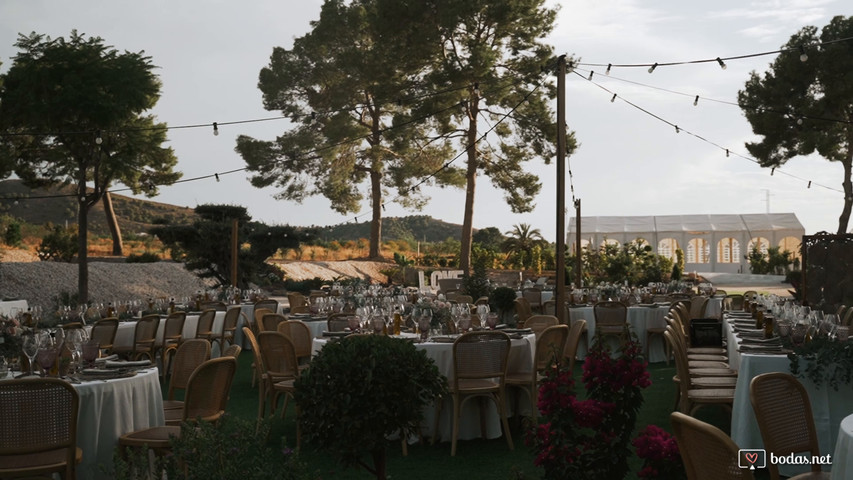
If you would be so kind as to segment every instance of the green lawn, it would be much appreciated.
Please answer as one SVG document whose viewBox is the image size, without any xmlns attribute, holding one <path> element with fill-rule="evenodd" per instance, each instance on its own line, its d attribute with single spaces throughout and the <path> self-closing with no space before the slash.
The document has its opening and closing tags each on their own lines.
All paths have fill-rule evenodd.
<svg viewBox="0 0 853 480">
<path fill-rule="evenodd" d="M 433 445 L 414 444 L 409 446 L 409 455 L 404 457 L 398 443 L 390 447 L 388 471 L 391 477 L 400 479 L 513 478 L 538 478 L 540 473 L 533 463 L 534 456 L 524 441 L 524 430 L 519 419 L 511 419 L 512 436 L 516 447 L 514 451 L 509 451 L 504 439 L 460 441 L 456 458 L 450 456 L 450 442 L 444 442 Z M 656 424 L 670 431 L 668 416 L 673 408 L 675 391 L 672 377 L 676 372 L 673 364 L 658 363 L 650 366 L 652 384 L 644 393 L 645 401 L 639 416 L 637 432 L 649 424 Z M 234 382 L 228 407 L 228 414 L 254 421 L 257 413 L 258 390 L 251 387 L 250 366 L 253 360 L 252 352 L 245 351 L 240 355 L 238 372 Z M 309 445 L 304 445 L 300 456 L 308 465 L 310 470 L 318 472 L 324 478 L 359 479 L 373 478 L 367 471 L 351 468 L 345 469 L 323 452 L 315 450 Z M 288 440 L 288 444 L 295 447 L 295 436 L 294 409 L 290 407 L 286 419 L 274 421 L 270 437 L 270 443 L 279 444 L 283 435 Z M 697 417 L 718 426 L 728 433 L 729 427 L 729 416 L 719 408 L 706 408 L 699 411 Z M 630 462 L 632 473 L 626 478 L 636 478 L 636 473 L 641 467 L 641 462 L 635 456 Z M 581 372 L 579 364 L 575 372 L 575 379 L 579 380 Z"/>
</svg>

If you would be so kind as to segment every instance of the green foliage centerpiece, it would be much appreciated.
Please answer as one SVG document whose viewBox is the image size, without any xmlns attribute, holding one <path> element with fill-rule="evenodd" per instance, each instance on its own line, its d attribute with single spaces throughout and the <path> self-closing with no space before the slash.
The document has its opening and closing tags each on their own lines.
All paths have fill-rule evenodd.
<svg viewBox="0 0 853 480">
<path fill-rule="evenodd" d="M 411 342 L 378 335 L 354 336 L 327 344 L 312 361 L 311 366 L 296 382 L 295 400 L 300 409 L 299 420 L 305 440 L 330 453 L 347 466 L 360 465 L 381 479 L 386 478 L 386 449 L 393 443 L 399 444 L 399 440 L 390 440 L 392 435 L 398 434 L 406 438 L 418 432 L 420 423 L 423 419 L 423 409 L 447 391 L 447 381 L 423 350 L 418 350 Z M 372 466 L 364 460 L 367 456 L 372 457 Z"/>
</svg>

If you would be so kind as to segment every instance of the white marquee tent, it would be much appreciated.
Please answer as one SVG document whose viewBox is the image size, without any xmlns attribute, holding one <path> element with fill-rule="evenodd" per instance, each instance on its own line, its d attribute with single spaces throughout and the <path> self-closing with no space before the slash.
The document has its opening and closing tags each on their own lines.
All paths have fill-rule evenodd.
<svg viewBox="0 0 853 480">
<path fill-rule="evenodd" d="M 605 242 L 622 244 L 641 239 L 653 247 L 657 253 L 674 259 L 676 249 L 680 248 L 685 254 L 685 271 L 710 272 L 749 272 L 749 266 L 745 257 L 755 244 L 764 252 L 771 246 L 778 246 L 798 257 L 801 238 L 806 232 L 794 213 L 773 214 L 668 215 L 664 216 L 611 216 L 581 217 L 581 247 L 598 246 Z M 576 218 L 570 217 L 567 238 L 568 251 L 576 251 Z"/>
</svg>

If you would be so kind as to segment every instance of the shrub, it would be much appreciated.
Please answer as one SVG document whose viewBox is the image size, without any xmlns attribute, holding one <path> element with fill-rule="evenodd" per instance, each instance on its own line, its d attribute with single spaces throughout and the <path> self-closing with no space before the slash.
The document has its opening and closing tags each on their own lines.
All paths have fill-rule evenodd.
<svg viewBox="0 0 853 480">
<path fill-rule="evenodd" d="M 58 225 L 53 227 L 53 230 L 44 237 L 37 249 L 37 254 L 40 260 L 45 261 L 57 261 L 68 262 L 72 260 L 77 251 L 77 233 L 75 229 L 67 229 Z"/>
<path fill-rule="evenodd" d="M 416 433 L 423 418 L 423 409 L 447 391 L 447 381 L 423 350 L 418 350 L 412 343 L 384 336 L 355 336 L 328 343 L 312 361 L 311 366 L 295 383 L 295 400 L 300 409 L 300 421 L 304 440 L 330 453 L 346 466 L 360 465 L 381 479 L 386 478 L 386 450 L 390 444 L 399 444 L 399 440 L 389 440 L 389 435 L 400 433 L 404 438 Z M 365 461 L 365 456 L 372 457 L 372 466 Z"/>
<path fill-rule="evenodd" d="M 21 224 L 13 221 L 7 225 L 4 235 L 4 244 L 11 246 L 16 247 L 20 245 L 23 239 L 22 235 Z"/>
<path fill-rule="evenodd" d="M 159 262 L 160 260 L 159 256 L 151 252 L 146 252 L 141 254 L 133 254 L 127 255 L 126 260 L 125 258 L 126 263 L 152 263 Z"/>
</svg>

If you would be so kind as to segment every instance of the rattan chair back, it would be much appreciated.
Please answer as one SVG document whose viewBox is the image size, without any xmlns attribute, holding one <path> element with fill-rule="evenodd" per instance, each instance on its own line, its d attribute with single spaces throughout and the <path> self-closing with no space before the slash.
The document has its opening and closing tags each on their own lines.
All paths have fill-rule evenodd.
<svg viewBox="0 0 853 480">
<path fill-rule="evenodd" d="M 327 322 L 327 331 L 332 332 L 342 332 L 350 327 L 350 319 L 356 316 L 350 313 L 337 313 L 329 315 Z"/>
<path fill-rule="evenodd" d="M 595 304 L 593 309 L 596 323 L 596 329 L 606 334 L 621 334 L 627 326 L 627 306 L 621 302 L 615 301 L 606 301 Z"/>
<path fill-rule="evenodd" d="M 205 310 L 211 309 L 215 311 L 227 311 L 227 304 L 221 301 L 208 301 L 206 302 L 202 302 L 200 306 L 203 312 Z"/>
<path fill-rule="evenodd" d="M 703 295 L 698 295 L 691 298 L 690 305 L 690 319 L 705 318 L 706 314 L 706 309 L 708 304 L 709 298 Z"/>
<path fill-rule="evenodd" d="M 257 301 L 254 303 L 253 312 L 257 310 L 262 308 L 271 310 L 272 313 L 278 313 L 279 303 L 276 299 L 263 299 Z"/>
<path fill-rule="evenodd" d="M 66 479 L 75 478 L 75 471 L 79 450 L 76 445 L 79 398 L 77 391 L 69 382 L 55 378 L 25 378 L 0 381 L 0 459 L 0 477 L 30 477 L 59 472 Z"/>
<path fill-rule="evenodd" d="M 225 341 L 233 343 L 236 330 L 238 326 L 241 315 L 243 315 L 242 310 L 239 306 L 234 306 L 228 309 L 224 315 L 222 331 L 219 338 L 220 346 L 224 347 Z"/>
<path fill-rule="evenodd" d="M 195 370 L 188 381 L 184 403 L 183 417 L 184 421 L 199 419 L 203 421 L 217 421 L 225 412 L 234 376 L 236 372 L 237 362 L 234 357 L 219 357 L 204 362 Z"/>
<path fill-rule="evenodd" d="M 209 341 L 205 339 L 192 338 L 185 341 L 179 346 L 172 361 L 173 369 L 169 382 L 169 386 L 167 396 L 167 400 L 173 400 L 176 391 L 186 389 L 190 377 L 195 369 L 210 358 L 211 350 L 211 345 Z"/>
<path fill-rule="evenodd" d="M 535 310 L 537 312 L 541 312 L 542 304 L 542 290 L 538 288 L 532 287 L 534 288 L 524 288 L 522 291 L 522 297 L 528 300 L 531 310 Z"/>
<path fill-rule="evenodd" d="M 299 373 L 295 347 L 289 338 L 282 334 L 276 331 L 269 332 L 265 331 L 260 333 L 257 339 L 266 372 L 270 377 L 272 383 L 285 379 L 298 377 Z"/>
<path fill-rule="evenodd" d="M 742 311 L 744 302 L 744 296 L 740 294 L 728 294 L 723 298 L 722 309 L 724 311 Z"/>
<path fill-rule="evenodd" d="M 215 334 L 213 327 L 217 311 L 213 309 L 204 309 L 199 316 L 197 324 L 196 338 L 204 338 L 210 340 Z"/>
<path fill-rule="evenodd" d="M 679 412 L 673 412 L 670 417 L 675 438 L 685 466 L 688 480 L 753 480 L 754 476 L 748 468 L 739 468 L 738 447 L 731 438 L 719 429 L 711 425 Z"/>
<path fill-rule="evenodd" d="M 496 379 L 494 386 L 496 390 L 502 382 L 505 376 L 510 346 L 510 339 L 505 333 L 498 331 L 476 331 L 466 333 L 457 338 L 453 346 L 453 357 L 454 377 L 452 383 L 454 391 L 464 390 L 466 380 Z"/>
<path fill-rule="evenodd" d="M 182 339 L 184 326 L 186 318 L 186 312 L 174 312 L 169 314 L 165 321 L 163 342 L 164 344 L 173 343 L 179 343 Z"/>
<path fill-rule="evenodd" d="M 569 325 L 555 324 L 545 328 L 537 337 L 534 358 L 534 366 L 536 371 L 541 373 L 556 362 L 563 358 L 565 348 L 570 331 Z"/>
<path fill-rule="evenodd" d="M 223 357 L 229 356 L 234 358 L 238 358 L 242 350 L 242 346 L 235 344 L 231 344 L 222 354 Z"/>
<path fill-rule="evenodd" d="M 113 346 L 118 327 L 119 322 L 118 318 L 111 317 L 96 321 L 90 332 L 90 340 L 94 340 L 98 342 L 102 350 L 110 350 Z"/>
<path fill-rule="evenodd" d="M 514 300 L 514 304 L 517 320 L 517 324 L 520 326 L 525 326 L 525 322 L 533 315 L 531 307 L 529 300 L 523 297 L 518 297 Z"/>
<path fill-rule="evenodd" d="M 261 331 L 261 321 L 264 315 L 272 313 L 276 313 L 269 309 L 265 308 L 259 308 L 254 310 L 253 317 L 254 321 L 250 327 L 256 335 Z"/>
<path fill-rule="evenodd" d="M 524 327 L 532 329 L 535 334 L 538 338 L 547 328 L 560 324 L 556 316 L 548 315 L 533 315 L 524 322 Z"/>
<path fill-rule="evenodd" d="M 142 354 L 149 356 L 150 360 L 154 360 L 152 354 L 156 340 L 158 328 L 159 328 L 160 318 L 159 314 L 150 314 L 142 317 L 137 323 L 135 329 L 133 355 L 135 357 Z"/>
<path fill-rule="evenodd" d="M 288 320 L 286 316 L 281 314 L 275 313 L 269 313 L 262 316 L 261 321 L 259 328 L 260 332 L 276 332 L 279 324 Z"/>
<path fill-rule="evenodd" d="M 750 381 L 749 392 L 752 405 L 767 455 L 773 453 L 780 457 L 793 453 L 810 452 L 811 457 L 820 455 L 817 434 L 808 393 L 802 384 L 791 374 L 784 372 L 773 372 L 758 375 Z M 771 479 L 779 480 L 778 466 L 768 462 L 768 467 Z M 820 464 L 814 463 L 810 469 L 814 472 L 821 472 Z"/>
<path fill-rule="evenodd" d="M 312 337 L 310 329 L 307 324 L 299 320 L 289 320 L 278 324 L 277 331 L 283 334 L 291 340 L 296 351 L 297 359 L 310 359 L 312 348 Z"/>
</svg>

